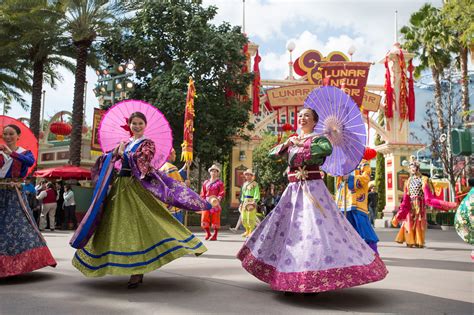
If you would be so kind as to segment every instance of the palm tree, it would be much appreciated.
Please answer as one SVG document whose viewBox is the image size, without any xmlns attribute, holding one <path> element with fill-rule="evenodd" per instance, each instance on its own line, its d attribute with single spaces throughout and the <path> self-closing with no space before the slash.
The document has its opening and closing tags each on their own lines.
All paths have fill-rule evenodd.
<svg viewBox="0 0 474 315">
<path fill-rule="evenodd" d="M 464 122 L 468 122 L 470 106 L 469 101 L 469 88 L 468 65 L 468 46 L 474 39 L 474 24 L 471 19 L 474 15 L 474 2 L 470 0 L 446 0 L 442 9 L 443 18 L 445 26 L 453 31 L 454 35 L 448 38 L 452 40 L 446 45 L 453 47 L 455 52 L 458 56 L 459 60 L 459 66 L 461 73 L 461 86 L 462 96 L 463 118 Z"/>
<path fill-rule="evenodd" d="M 41 104 L 41 97 L 44 81 L 54 87 L 57 81 L 62 79 L 56 70 L 59 65 L 72 71 L 74 65 L 65 56 L 71 56 L 70 42 L 63 35 L 64 9 L 60 1 L 35 0 L 3 0 L 0 6 L 0 36 L 2 36 L 3 51 L 10 50 L 18 60 L 28 64 L 28 68 L 31 73 L 32 83 L 31 90 L 30 127 L 36 137 L 39 137 Z"/>
<path fill-rule="evenodd" d="M 438 126 L 441 130 L 445 130 L 445 124 L 443 120 L 442 103 L 441 77 L 445 68 L 449 65 L 451 58 L 449 51 L 443 48 L 446 36 L 450 36 L 447 29 L 443 25 L 440 10 L 428 4 L 424 4 L 420 10 L 411 15 L 408 25 L 402 27 L 401 32 L 404 36 L 404 40 L 403 47 L 408 50 L 414 52 L 420 61 L 420 65 L 415 69 L 415 76 L 419 76 L 423 70 L 430 69 L 434 81 L 435 99 L 435 108 L 438 122 Z"/>
<path fill-rule="evenodd" d="M 76 59 L 75 80 L 73 104 L 71 141 L 70 164 L 80 166 L 81 156 L 82 130 L 83 121 L 84 97 L 84 88 L 86 80 L 86 67 L 90 52 L 94 42 L 100 36 L 105 36 L 111 29 L 111 22 L 124 12 L 124 1 L 92 0 L 70 0 L 65 2 L 67 3 L 67 27 L 70 34 L 76 50 Z"/>
<path fill-rule="evenodd" d="M 0 99 L 4 105 L 4 109 L 11 106 L 12 101 L 18 102 L 23 109 L 27 110 L 29 109 L 29 105 L 23 97 L 21 93 L 27 93 L 31 92 L 31 77 L 29 74 L 28 69 L 24 67 L 21 63 L 16 64 L 14 57 L 10 54 L 6 55 L 0 53 Z M 4 115 L 8 110 L 4 111 Z"/>
</svg>

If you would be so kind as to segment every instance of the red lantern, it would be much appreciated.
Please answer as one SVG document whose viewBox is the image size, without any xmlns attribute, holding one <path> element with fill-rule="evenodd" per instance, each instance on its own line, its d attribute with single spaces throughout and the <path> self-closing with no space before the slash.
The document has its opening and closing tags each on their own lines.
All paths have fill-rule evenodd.
<svg viewBox="0 0 474 315">
<path fill-rule="evenodd" d="M 41 131 L 39 133 L 39 139 L 43 139 L 44 137 L 44 133 L 45 132 Z"/>
<path fill-rule="evenodd" d="M 88 131 L 88 127 L 85 125 L 83 125 L 82 128 L 82 134 L 86 134 Z"/>
<path fill-rule="evenodd" d="M 284 132 L 288 132 L 293 131 L 293 126 L 291 124 L 287 123 L 285 123 L 282 127 L 282 129 Z"/>
<path fill-rule="evenodd" d="M 366 147 L 365 150 L 364 154 L 363 159 L 368 161 L 376 157 L 377 155 L 377 151 L 369 147 Z"/>
<path fill-rule="evenodd" d="M 62 122 L 55 122 L 50 125 L 50 131 L 54 134 L 60 136 L 66 136 L 70 135 L 72 130 L 72 126 L 69 124 Z"/>
</svg>

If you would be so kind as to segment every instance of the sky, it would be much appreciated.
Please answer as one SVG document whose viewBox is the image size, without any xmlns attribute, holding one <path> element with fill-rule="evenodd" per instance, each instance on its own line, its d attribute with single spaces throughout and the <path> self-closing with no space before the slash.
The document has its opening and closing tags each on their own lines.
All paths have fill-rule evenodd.
<svg viewBox="0 0 474 315">
<path fill-rule="evenodd" d="M 292 40 L 296 45 L 293 55 L 293 60 L 309 49 L 319 50 L 324 56 L 335 50 L 347 53 L 349 47 L 354 46 L 356 50 L 353 56 L 353 61 L 380 61 L 395 42 L 395 11 L 397 11 L 397 23 L 399 28 L 407 23 L 411 14 L 418 10 L 424 3 L 429 2 L 436 6 L 441 6 L 441 0 L 435 1 L 401 0 L 397 1 L 385 0 L 333 0 L 329 1 L 309 0 L 245 0 L 245 32 L 251 41 L 259 45 L 259 50 L 262 60 L 260 66 L 262 79 L 284 79 L 288 74 L 289 54 L 285 46 Z M 58 69 L 64 80 L 54 89 L 45 85 L 45 118 L 51 117 L 60 110 L 72 110 L 74 83 L 74 75 L 63 69 Z M 235 25 L 243 25 L 243 0 L 203 0 L 203 6 L 215 5 L 218 9 L 218 14 L 213 22 L 219 24 L 225 21 Z M 93 109 L 99 105 L 92 91 L 97 81 L 97 77 L 93 69 L 87 69 L 86 122 L 91 125 Z M 369 75 L 369 83 L 383 85 L 384 68 L 382 64 L 372 65 Z M 8 115 L 15 117 L 29 117 L 29 112 L 25 111 L 17 104 Z M 26 95 L 26 99 L 30 101 L 32 96 Z"/>
</svg>

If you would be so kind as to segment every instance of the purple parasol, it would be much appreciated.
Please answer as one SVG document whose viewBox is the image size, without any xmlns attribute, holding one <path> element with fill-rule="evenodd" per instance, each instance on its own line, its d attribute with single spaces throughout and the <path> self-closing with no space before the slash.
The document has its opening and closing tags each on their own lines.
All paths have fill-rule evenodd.
<svg viewBox="0 0 474 315">
<path fill-rule="evenodd" d="M 333 151 L 331 155 L 327 157 L 321 169 L 334 176 L 342 176 L 351 173 L 359 164 L 364 154 L 366 139 L 366 130 L 362 118 L 360 109 L 350 96 L 345 93 L 340 89 L 332 86 L 325 86 L 315 89 L 310 93 L 305 101 L 304 106 L 315 110 L 319 116 L 319 121 L 315 128 L 316 133 L 326 136 L 330 141 L 333 147 Z"/>
</svg>

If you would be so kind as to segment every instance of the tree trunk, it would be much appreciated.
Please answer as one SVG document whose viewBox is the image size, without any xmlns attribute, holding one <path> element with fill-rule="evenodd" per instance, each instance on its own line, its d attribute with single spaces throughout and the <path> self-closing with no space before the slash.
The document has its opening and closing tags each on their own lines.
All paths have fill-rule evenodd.
<svg viewBox="0 0 474 315">
<path fill-rule="evenodd" d="M 435 67 L 431 67 L 432 75 L 435 85 L 435 90 L 434 88 L 435 94 L 434 96 L 435 100 L 435 110 L 437 115 L 438 125 L 438 126 L 442 133 L 444 133 L 445 125 L 443 117 L 442 104 L 442 90 L 440 80 L 440 74 Z"/>
<path fill-rule="evenodd" d="M 88 50 L 92 42 L 90 41 L 80 41 L 75 43 L 77 50 L 77 55 L 75 80 L 72 119 L 72 127 L 70 147 L 70 155 L 69 164 L 80 167 L 82 146 L 82 133 L 84 102 L 84 90 L 86 78 L 86 71 Z"/>
<path fill-rule="evenodd" d="M 463 119 L 464 123 L 467 123 L 469 120 L 469 111 L 470 107 L 469 100 L 469 87 L 468 64 L 468 50 L 466 46 L 461 45 L 459 53 L 460 58 L 461 82 L 462 99 Z"/>
<path fill-rule="evenodd" d="M 41 101 L 43 81 L 44 64 L 45 60 L 34 61 L 33 68 L 33 74 L 32 97 L 30 115 L 30 129 L 33 133 L 38 140 L 39 138 L 41 121 L 41 113 L 42 107 Z"/>
</svg>

